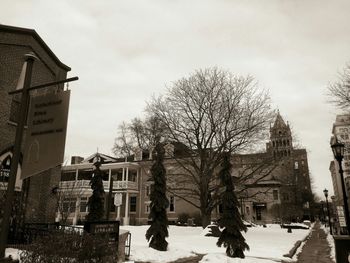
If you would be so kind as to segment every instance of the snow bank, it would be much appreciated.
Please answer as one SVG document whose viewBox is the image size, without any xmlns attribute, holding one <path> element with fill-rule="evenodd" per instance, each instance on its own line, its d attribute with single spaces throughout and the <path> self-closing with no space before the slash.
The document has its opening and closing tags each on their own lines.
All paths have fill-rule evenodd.
<svg viewBox="0 0 350 263">
<path fill-rule="evenodd" d="M 320 228 L 324 230 L 327 235 L 327 240 L 329 245 L 331 249 L 330 254 L 331 259 L 335 262 L 336 262 L 335 249 L 335 245 L 334 240 L 332 236 L 329 232 L 329 228 L 325 227 L 322 223 Z"/>
<path fill-rule="evenodd" d="M 19 260 L 20 258 L 20 256 L 21 250 L 13 248 L 6 248 L 5 253 L 5 257 L 7 257 L 11 256 L 13 260 Z"/>
<path fill-rule="evenodd" d="M 169 250 L 165 252 L 157 251 L 148 247 L 147 241 L 145 238 L 145 234 L 149 226 L 122 226 L 121 228 L 131 232 L 131 254 L 130 259 L 137 261 L 160 262 L 169 262 L 181 258 L 192 256 L 196 254 L 205 254 L 201 262 L 226 262 L 231 263 L 241 262 L 248 263 L 252 262 L 261 263 L 274 262 L 283 260 L 288 262 L 291 259 L 283 257 L 284 254 L 288 253 L 298 240 L 303 240 L 309 234 L 309 230 L 299 229 L 293 229 L 291 233 L 287 233 L 287 229 L 283 229 L 278 225 L 271 224 L 266 227 L 255 227 L 249 228 L 247 233 L 243 233 L 250 248 L 250 251 L 245 251 L 246 259 L 232 259 L 225 256 L 225 247 L 216 247 L 217 237 L 207 237 L 203 236 L 203 229 L 200 227 L 169 226 L 169 237 L 167 240 L 169 243 Z"/>
</svg>

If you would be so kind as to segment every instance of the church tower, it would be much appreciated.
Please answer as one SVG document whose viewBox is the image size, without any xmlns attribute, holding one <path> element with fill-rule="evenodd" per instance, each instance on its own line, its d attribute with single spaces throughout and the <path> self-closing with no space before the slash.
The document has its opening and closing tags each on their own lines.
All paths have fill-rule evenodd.
<svg viewBox="0 0 350 263">
<path fill-rule="evenodd" d="M 275 121 L 272 127 L 270 127 L 270 141 L 267 146 L 267 151 L 271 152 L 274 156 L 275 157 L 280 157 L 291 156 L 293 150 L 292 137 L 291 130 L 288 123 L 286 124 L 282 117 L 278 111 Z"/>
</svg>

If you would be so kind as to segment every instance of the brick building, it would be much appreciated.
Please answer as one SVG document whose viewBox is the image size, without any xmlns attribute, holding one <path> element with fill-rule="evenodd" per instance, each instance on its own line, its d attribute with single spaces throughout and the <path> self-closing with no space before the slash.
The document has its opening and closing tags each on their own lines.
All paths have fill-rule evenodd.
<svg viewBox="0 0 350 263">
<path fill-rule="evenodd" d="M 232 174 L 235 184 L 236 192 L 241 205 L 240 211 L 244 219 L 258 223 L 269 223 L 284 220 L 310 219 L 310 206 L 312 202 L 312 197 L 306 149 L 294 149 L 289 125 L 285 123 L 280 114 L 277 114 L 276 120 L 270 130 L 270 140 L 267 144 L 266 152 L 254 154 L 239 154 L 233 155 L 231 161 L 233 165 Z M 101 170 L 105 172 L 104 181 L 104 189 L 107 194 L 111 181 L 113 177 L 112 191 L 114 195 L 122 195 L 122 205 L 117 208 L 112 205 L 109 219 L 120 219 L 123 224 L 145 224 L 149 222 L 150 201 L 149 197 L 152 184 L 150 170 L 153 161 L 149 151 L 145 152 L 137 151 L 132 157 L 125 159 L 117 159 L 100 153 L 102 161 Z M 76 223 L 84 220 L 88 212 L 87 201 L 92 192 L 89 183 L 92 174 L 94 154 L 86 159 L 74 157 L 72 164 L 63 167 L 60 188 L 61 204 L 57 213 L 57 220 L 65 219 L 69 223 Z M 185 213 L 192 217 L 197 217 L 199 210 L 179 197 L 168 192 L 168 197 L 170 204 L 168 208 L 168 218 L 170 222 L 176 223 L 181 215 Z M 166 154 L 164 163 L 167 173 L 167 183 L 170 188 L 177 181 L 172 178 L 182 173 L 173 157 L 180 153 L 179 146 L 169 143 L 164 146 Z M 212 219 L 218 219 L 220 211 L 219 205 L 212 213 Z"/>
<path fill-rule="evenodd" d="M 310 180 L 308 164 L 307 153 L 305 149 L 298 149 L 294 148 L 291 130 L 288 124 L 286 124 L 278 112 L 274 123 L 270 130 L 270 140 L 266 145 L 266 151 L 262 153 L 257 154 L 237 155 L 234 159 L 234 175 L 240 183 L 238 184 L 243 191 L 239 194 L 242 204 L 241 212 L 247 220 L 262 222 L 269 222 L 285 220 L 290 221 L 295 221 L 303 219 L 310 219 L 311 215 L 311 206 L 313 201 L 313 197 Z M 246 175 L 247 179 L 239 180 Z"/>
<path fill-rule="evenodd" d="M 14 95 L 9 95 L 8 92 L 15 90 L 17 85 L 24 61 L 24 54 L 33 53 L 38 59 L 34 62 L 31 85 L 33 86 L 55 81 L 65 79 L 70 68 L 61 62 L 36 32 L 35 30 L 3 25 L 0 24 L 0 166 L 0 180 L 2 194 L 7 187 L 9 172 L 16 129 L 16 124 L 20 103 L 20 94 Z M 25 222 L 53 222 L 57 199 L 52 191 L 55 185 L 58 185 L 60 177 L 60 167 L 52 168 L 23 181 L 19 180 L 21 172 L 21 162 L 18 169 L 16 188 L 16 211 L 14 211 L 16 220 L 23 220 L 23 210 L 26 210 Z M 30 96 L 35 96 L 47 91 L 44 89 L 39 91 L 32 91 Z M 63 85 L 59 85 L 55 89 L 62 89 Z"/>
<path fill-rule="evenodd" d="M 330 141 L 331 145 L 334 143 L 335 137 L 341 142 L 345 144 L 344 155 L 342 165 L 345 184 L 345 188 L 348 199 L 347 201 L 349 205 L 350 183 L 350 115 L 348 114 L 337 115 L 332 128 L 332 135 Z M 344 204 L 344 200 L 341 183 L 341 178 L 339 172 L 339 166 L 338 161 L 334 160 L 330 162 L 329 170 L 330 170 L 332 180 L 334 193 L 334 197 L 332 200 L 334 207 L 342 207 Z M 338 220 L 336 220 L 335 225 L 339 229 L 341 229 L 340 225 Z"/>
</svg>

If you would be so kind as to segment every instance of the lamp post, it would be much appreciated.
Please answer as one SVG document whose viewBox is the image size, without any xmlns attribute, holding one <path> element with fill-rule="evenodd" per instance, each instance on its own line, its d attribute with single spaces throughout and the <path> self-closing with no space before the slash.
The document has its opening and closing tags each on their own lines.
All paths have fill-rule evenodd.
<svg viewBox="0 0 350 263">
<path fill-rule="evenodd" d="M 332 230 L 331 222 L 330 217 L 329 205 L 328 200 L 328 190 L 326 189 L 324 189 L 323 192 L 325 196 L 326 200 L 327 210 L 328 218 L 328 222 L 330 230 L 330 234 L 333 235 Z"/>
<path fill-rule="evenodd" d="M 332 150 L 335 158 L 338 162 L 339 166 L 339 171 L 341 182 L 343 198 L 345 219 L 348 235 L 350 235 L 350 223 L 349 214 L 348 201 L 346 193 L 344 179 L 342 165 L 342 160 L 344 156 L 344 151 L 345 145 L 342 143 L 337 141 L 337 138 L 335 138 L 335 143 L 331 145 Z"/>
<path fill-rule="evenodd" d="M 320 202 L 321 206 L 321 209 L 322 213 L 321 222 L 324 223 L 325 221 L 324 206 L 324 201 L 322 201 Z"/>
</svg>

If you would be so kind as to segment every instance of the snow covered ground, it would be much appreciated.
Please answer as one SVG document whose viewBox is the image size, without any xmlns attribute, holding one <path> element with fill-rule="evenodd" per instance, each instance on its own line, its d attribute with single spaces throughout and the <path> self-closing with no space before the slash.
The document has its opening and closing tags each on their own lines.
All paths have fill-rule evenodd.
<svg viewBox="0 0 350 263">
<path fill-rule="evenodd" d="M 130 260 L 138 261 L 157 262 L 170 262 L 180 258 L 195 256 L 195 254 L 205 254 L 201 262 L 208 262 L 247 263 L 264 263 L 279 262 L 283 260 L 287 262 L 292 262 L 293 260 L 282 256 L 289 252 L 293 247 L 296 241 L 304 239 L 308 234 L 310 230 L 298 229 L 293 229 L 291 233 L 287 233 L 287 229 L 283 229 L 278 225 L 267 225 L 266 228 L 260 226 L 249 228 L 247 233 L 244 234 L 247 242 L 250 247 L 250 251 L 245 251 L 246 259 L 232 259 L 225 256 L 225 248 L 216 246 L 217 238 L 205 236 L 206 231 L 199 227 L 191 227 L 169 226 L 169 237 L 167 240 L 169 244 L 168 251 L 164 252 L 157 251 L 149 247 L 145 238 L 145 234 L 149 226 L 122 226 L 121 228 L 131 232 L 131 253 Z"/>
<path fill-rule="evenodd" d="M 248 232 L 244 234 L 246 241 L 250 247 L 250 251 L 245 251 L 246 259 L 233 259 L 226 256 L 224 247 L 220 248 L 216 246 L 217 238 L 213 237 L 206 237 L 207 230 L 204 230 L 200 227 L 191 227 L 169 226 L 169 237 L 167 240 L 169 244 L 168 251 L 162 252 L 149 248 L 145 238 L 145 234 L 149 226 L 123 226 L 120 228 L 131 232 L 131 254 L 130 258 L 131 262 L 136 261 L 142 261 L 156 263 L 164 263 L 174 261 L 181 258 L 196 256 L 196 254 L 205 254 L 201 261 L 203 263 L 268 263 L 285 261 L 286 262 L 294 262 L 294 260 L 282 256 L 288 253 L 293 247 L 297 240 L 302 240 L 308 235 L 310 230 L 298 229 L 293 229 L 291 233 L 287 233 L 287 229 L 283 229 L 278 225 L 267 225 L 266 229 L 261 226 L 248 228 Z M 11 254 L 14 259 L 18 258 L 19 251 L 15 249 L 6 249 L 6 255 Z"/>
<path fill-rule="evenodd" d="M 323 229 L 327 235 L 327 240 L 331 249 L 330 255 L 332 260 L 335 262 L 336 262 L 335 251 L 335 245 L 334 240 L 332 235 L 330 235 L 330 232 L 329 227 L 324 227 L 326 226 L 322 224 L 321 227 L 321 229 Z"/>
</svg>

